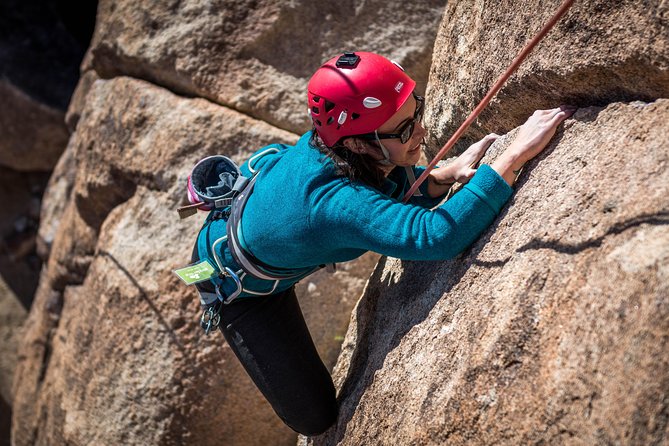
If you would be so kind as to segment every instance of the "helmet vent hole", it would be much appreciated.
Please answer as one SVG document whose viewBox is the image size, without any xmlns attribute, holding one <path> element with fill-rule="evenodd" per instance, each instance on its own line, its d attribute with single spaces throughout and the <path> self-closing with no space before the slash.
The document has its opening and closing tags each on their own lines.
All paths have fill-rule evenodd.
<svg viewBox="0 0 669 446">
<path fill-rule="evenodd" d="M 330 116 L 327 121 L 327 125 L 331 125 L 334 121 L 334 117 Z"/>
<path fill-rule="evenodd" d="M 322 124 L 320 120 L 315 120 L 314 123 L 315 121 L 316 125 L 320 127 L 321 125 L 322 127 Z"/>
<path fill-rule="evenodd" d="M 325 103 L 325 108 L 326 112 L 330 112 L 331 110 L 335 108 L 335 103 L 331 102 L 326 100 Z"/>
<path fill-rule="evenodd" d="M 314 102 L 318 103 L 320 101 L 320 97 L 316 96 L 314 96 L 313 99 Z"/>
<path fill-rule="evenodd" d="M 354 120 L 359 118 L 361 116 L 357 113 L 352 113 L 351 116 L 351 120 Z"/>
<path fill-rule="evenodd" d="M 320 112 L 318 107 L 314 106 L 313 105 L 312 109 L 311 109 L 313 114 L 318 115 Z"/>
</svg>

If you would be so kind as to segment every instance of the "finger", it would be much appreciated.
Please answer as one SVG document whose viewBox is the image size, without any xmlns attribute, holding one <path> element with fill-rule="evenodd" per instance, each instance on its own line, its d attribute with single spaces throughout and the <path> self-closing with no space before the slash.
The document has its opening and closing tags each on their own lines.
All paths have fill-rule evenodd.
<svg viewBox="0 0 669 446">
<path fill-rule="evenodd" d="M 560 123 L 573 114 L 573 112 L 569 112 L 561 110 L 553 116 L 549 122 L 549 126 L 552 127 L 557 127 Z"/>
<path fill-rule="evenodd" d="M 456 181 L 462 184 L 465 184 L 469 182 L 476 172 L 476 170 L 474 169 L 468 169 L 468 170 L 460 174 L 456 179 Z"/>
<path fill-rule="evenodd" d="M 483 140 L 485 145 L 488 147 L 493 143 L 499 138 L 500 138 L 500 135 L 492 133 L 487 135 L 486 135 Z"/>
<path fill-rule="evenodd" d="M 563 105 L 559 108 L 566 112 L 568 116 L 572 116 L 578 109 L 578 107 L 573 105 Z"/>
</svg>

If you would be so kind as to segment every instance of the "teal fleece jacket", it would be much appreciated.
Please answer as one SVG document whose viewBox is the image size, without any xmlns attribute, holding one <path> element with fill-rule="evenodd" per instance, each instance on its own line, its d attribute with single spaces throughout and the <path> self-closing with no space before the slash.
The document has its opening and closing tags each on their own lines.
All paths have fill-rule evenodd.
<svg viewBox="0 0 669 446">
<path fill-rule="evenodd" d="M 381 191 L 359 182 L 352 182 L 336 174 L 333 162 L 308 143 L 312 133 L 307 131 L 294 146 L 275 144 L 259 150 L 240 168 L 245 176 L 258 175 L 254 190 L 249 198 L 241 221 L 240 235 L 247 249 L 262 262 L 279 268 L 302 268 L 352 260 L 369 251 L 407 260 L 443 260 L 453 258 L 473 243 L 493 221 L 512 194 L 512 188 L 488 165 L 481 165 L 474 176 L 464 188 L 440 206 L 431 211 L 444 197 L 428 198 L 426 182 L 421 185 L 422 198 L 414 196 L 407 205 L 400 202 L 409 186 L 404 168 L 396 168 L 388 177 Z M 198 251 L 201 258 L 207 258 L 215 265 L 210 251 L 212 244 L 226 234 L 226 220 L 208 218 L 198 236 Z M 274 283 L 243 277 L 244 289 L 263 293 L 271 290 Z M 226 242 L 215 245 L 220 259 L 235 271 L 239 269 L 228 251 Z M 285 290 L 300 279 L 281 281 L 273 292 Z M 417 178 L 425 169 L 417 166 L 414 170 Z"/>
</svg>

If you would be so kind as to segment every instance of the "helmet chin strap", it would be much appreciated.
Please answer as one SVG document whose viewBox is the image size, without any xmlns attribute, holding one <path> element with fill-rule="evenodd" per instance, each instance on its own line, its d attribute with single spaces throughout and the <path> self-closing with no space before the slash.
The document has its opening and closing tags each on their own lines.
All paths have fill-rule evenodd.
<svg viewBox="0 0 669 446">
<path fill-rule="evenodd" d="M 390 155 L 389 152 L 385 146 L 383 145 L 378 136 L 378 130 L 375 130 L 376 142 L 378 143 L 384 157 L 384 159 L 377 162 L 382 165 L 388 166 L 393 164 L 390 159 Z"/>
<path fill-rule="evenodd" d="M 376 140 L 383 154 L 384 158 L 383 160 L 378 161 L 379 164 L 387 166 L 390 165 L 394 165 L 390 159 L 390 154 L 386 147 L 383 145 L 378 136 L 378 131 L 375 131 Z M 414 175 L 413 166 L 405 166 L 405 170 L 410 188 L 416 182 L 415 173 Z M 421 190 L 416 189 L 412 195 L 415 196 L 422 196 Z"/>
</svg>

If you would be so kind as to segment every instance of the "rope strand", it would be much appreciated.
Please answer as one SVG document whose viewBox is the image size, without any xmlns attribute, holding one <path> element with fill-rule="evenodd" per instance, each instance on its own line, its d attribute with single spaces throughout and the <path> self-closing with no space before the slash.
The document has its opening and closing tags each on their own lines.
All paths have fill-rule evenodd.
<svg viewBox="0 0 669 446">
<path fill-rule="evenodd" d="M 428 165 L 423 173 L 411 187 L 404 197 L 402 202 L 407 203 L 415 191 L 425 180 L 436 164 L 440 161 L 459 139 L 487 105 L 508 79 L 513 74 L 534 48 L 545 36 L 561 18 L 572 5 L 575 0 L 565 0 L 553 16 L 522 50 L 516 57 L 509 67 L 497 81 L 473 111 Z"/>
</svg>

